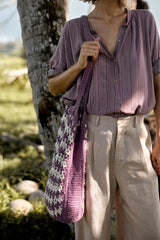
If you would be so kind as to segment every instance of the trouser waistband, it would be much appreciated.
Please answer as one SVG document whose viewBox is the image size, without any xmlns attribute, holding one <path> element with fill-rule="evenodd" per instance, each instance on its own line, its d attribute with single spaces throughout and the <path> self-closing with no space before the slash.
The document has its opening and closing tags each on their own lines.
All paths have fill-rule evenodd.
<svg viewBox="0 0 160 240">
<path fill-rule="evenodd" d="M 119 118 L 115 118 L 110 116 L 104 115 L 100 115 L 88 114 L 88 120 L 94 121 L 95 125 L 98 126 L 99 124 L 116 125 L 126 127 L 124 126 L 129 126 L 136 127 L 144 122 L 144 115 L 138 115 L 123 117 Z"/>
</svg>

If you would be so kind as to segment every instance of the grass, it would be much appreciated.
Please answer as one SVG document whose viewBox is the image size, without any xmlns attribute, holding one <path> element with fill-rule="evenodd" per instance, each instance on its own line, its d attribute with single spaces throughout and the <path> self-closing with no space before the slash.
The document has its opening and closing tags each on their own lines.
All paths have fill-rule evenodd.
<svg viewBox="0 0 160 240">
<path fill-rule="evenodd" d="M 22 133 L 33 133 L 37 134 L 38 130 L 36 122 L 36 115 L 33 106 L 32 98 L 32 94 L 30 89 L 26 90 L 17 90 L 16 87 L 11 86 L 7 86 L 0 89 L 0 133 L 5 132 L 12 134 L 18 135 Z"/>
<path fill-rule="evenodd" d="M 8 209 L 8 205 L 9 201 L 18 198 L 25 198 L 14 190 L 14 185 L 18 182 L 24 179 L 28 179 L 36 181 L 39 183 L 40 187 L 44 189 L 45 183 L 41 184 L 42 180 L 39 178 L 46 174 L 47 176 L 47 172 L 44 173 L 43 162 L 44 164 L 44 154 L 40 152 L 32 145 L 22 144 L 25 140 L 29 140 L 40 144 L 40 140 L 38 134 L 38 129 L 36 121 L 36 116 L 32 100 L 32 93 L 31 88 L 22 87 L 17 78 L 13 84 L 8 84 L 6 79 L 3 78 L 4 66 L 7 70 L 18 68 L 16 67 L 22 68 L 26 67 L 25 60 L 15 57 L 4 56 L 3 58 L 0 58 L 0 76 L 2 81 L 0 83 L 0 152 L 0 168 L 1 172 L 0 179 L 0 212 Z M 16 137 L 20 141 L 7 141 L 2 137 L 6 135 L 10 137 Z M 26 82 L 26 79 L 23 80 Z"/>
<path fill-rule="evenodd" d="M 3 70 L 18 69 L 25 68 L 26 66 L 26 60 L 19 57 L 15 57 L 3 54 L 0 54 L 0 72 L 5 71 Z"/>
</svg>

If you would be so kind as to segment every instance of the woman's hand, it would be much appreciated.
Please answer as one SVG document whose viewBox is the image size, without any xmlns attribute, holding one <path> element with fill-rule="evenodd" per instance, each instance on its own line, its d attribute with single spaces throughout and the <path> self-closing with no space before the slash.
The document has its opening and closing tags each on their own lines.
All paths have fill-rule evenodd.
<svg viewBox="0 0 160 240">
<path fill-rule="evenodd" d="M 77 66 L 78 68 L 82 68 L 82 69 L 86 68 L 88 61 L 88 57 L 91 56 L 93 61 L 96 61 L 97 58 L 99 53 L 100 48 L 100 44 L 99 43 L 100 37 L 98 37 L 93 41 L 87 41 L 82 44 L 80 52 L 79 58 L 77 62 Z"/>
<path fill-rule="evenodd" d="M 155 145 L 152 152 L 152 158 L 151 156 L 153 166 L 158 176 L 160 176 L 160 145 L 159 144 L 155 144 Z"/>
<path fill-rule="evenodd" d="M 87 41 L 82 44 L 78 61 L 75 63 L 73 65 L 63 72 L 49 79 L 49 90 L 52 94 L 53 96 L 57 96 L 60 94 L 64 93 L 70 87 L 81 72 L 84 68 L 86 68 L 88 61 L 88 57 L 92 57 L 92 61 L 96 61 L 97 58 L 99 53 L 100 47 L 99 43 L 100 37 L 99 37 L 92 41 Z"/>
</svg>

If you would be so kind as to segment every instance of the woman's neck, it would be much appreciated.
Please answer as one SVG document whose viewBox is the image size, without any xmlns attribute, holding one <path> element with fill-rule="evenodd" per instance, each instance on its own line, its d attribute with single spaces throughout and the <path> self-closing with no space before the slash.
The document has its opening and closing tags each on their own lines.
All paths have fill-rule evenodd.
<svg viewBox="0 0 160 240">
<path fill-rule="evenodd" d="M 95 5 L 95 9 L 93 10 L 91 15 L 93 15 L 99 18 L 99 17 L 102 18 L 102 17 L 107 19 L 118 16 L 124 13 L 124 7 L 120 6 L 119 1 L 117 0 L 98 0 L 96 4 Z"/>
</svg>

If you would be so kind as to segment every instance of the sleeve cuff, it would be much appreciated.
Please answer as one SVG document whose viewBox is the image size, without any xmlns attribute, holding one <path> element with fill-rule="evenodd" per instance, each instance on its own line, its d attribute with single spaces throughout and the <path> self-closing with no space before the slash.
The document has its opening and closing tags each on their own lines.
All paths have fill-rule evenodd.
<svg viewBox="0 0 160 240">
<path fill-rule="evenodd" d="M 47 78 L 55 76 L 56 74 L 54 69 L 49 69 L 47 72 Z"/>
</svg>

